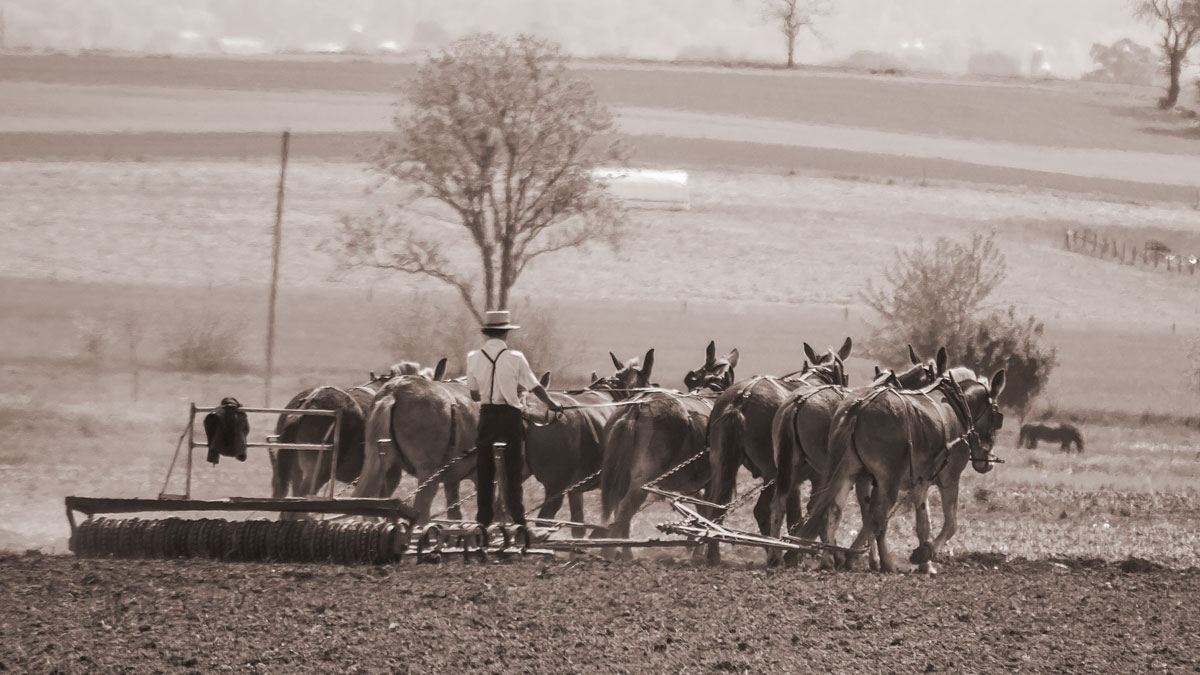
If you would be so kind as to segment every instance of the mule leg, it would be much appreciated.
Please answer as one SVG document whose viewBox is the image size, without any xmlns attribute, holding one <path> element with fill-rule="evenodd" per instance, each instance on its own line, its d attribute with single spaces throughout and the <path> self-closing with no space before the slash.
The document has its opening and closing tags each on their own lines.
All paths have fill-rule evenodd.
<svg viewBox="0 0 1200 675">
<path fill-rule="evenodd" d="M 564 497 L 559 490 L 554 490 L 559 494 L 545 501 L 538 511 L 537 518 L 549 519 L 554 518 L 558 513 L 561 508 Z M 547 493 L 552 493 L 550 488 L 546 488 Z"/>
<path fill-rule="evenodd" d="M 942 501 L 942 506 L 944 521 L 941 529 L 932 542 L 930 554 L 931 559 L 936 559 L 941 548 L 957 531 L 957 508 L 959 488 L 957 480 L 953 484 L 939 487 L 940 496 Z"/>
<path fill-rule="evenodd" d="M 928 504 L 928 487 L 913 492 L 912 498 L 915 506 L 915 527 L 919 545 L 912 553 L 909 561 L 918 565 L 921 573 L 933 575 L 937 573 L 932 563 L 932 538 Z"/>
<path fill-rule="evenodd" d="M 863 474 L 858 477 L 855 482 L 855 494 L 860 510 L 860 514 L 864 525 L 870 505 L 870 500 L 874 487 L 874 480 L 869 475 Z M 878 548 L 874 539 L 869 539 L 868 544 L 868 566 L 870 570 L 875 571 L 879 570 L 879 557 Z"/>
<path fill-rule="evenodd" d="M 459 481 L 452 480 L 448 480 L 442 485 L 447 507 L 448 505 L 447 514 L 449 519 L 456 520 L 462 520 L 462 515 L 461 506 L 455 504 L 459 501 L 460 495 L 460 488 Z"/>
<path fill-rule="evenodd" d="M 770 528 L 771 506 L 774 499 L 775 492 L 777 491 L 777 485 L 771 485 L 763 490 L 756 502 L 754 509 L 754 516 L 761 534 L 768 535 Z"/>
<path fill-rule="evenodd" d="M 640 489 L 635 489 L 626 495 L 619 505 L 617 511 L 609 528 L 610 537 L 617 538 L 629 538 L 632 518 L 646 500 L 647 494 Z M 622 546 L 619 557 L 622 561 L 631 562 L 633 558 L 631 546 Z"/>
<path fill-rule="evenodd" d="M 439 484 L 435 482 L 418 491 L 414 499 L 414 505 L 418 513 L 418 524 L 426 524 L 430 521 L 431 509 L 431 505 L 436 493 Z"/>
<path fill-rule="evenodd" d="M 571 519 L 574 522 L 584 522 L 584 512 L 583 493 L 578 490 L 567 495 Z M 587 532 L 586 528 L 576 527 L 572 529 L 572 537 L 579 539 L 585 537 Z"/>
<path fill-rule="evenodd" d="M 894 481 L 881 483 L 877 481 L 871 496 L 871 500 L 869 512 L 870 520 L 870 530 L 874 535 L 878 548 L 878 552 L 881 571 L 889 573 L 897 572 L 897 568 L 892 559 L 887 541 L 888 528 L 891 512 L 899 493 L 899 481 Z"/>
<path fill-rule="evenodd" d="M 784 520 L 790 510 L 789 505 L 794 501 L 798 503 L 798 497 L 794 495 L 796 491 L 793 484 L 782 482 L 782 475 L 777 482 L 770 501 L 770 510 L 765 535 L 772 537 L 780 537 Z M 767 554 L 767 566 L 772 567 L 777 566 L 786 559 L 782 551 L 778 549 L 768 549 Z"/>
</svg>

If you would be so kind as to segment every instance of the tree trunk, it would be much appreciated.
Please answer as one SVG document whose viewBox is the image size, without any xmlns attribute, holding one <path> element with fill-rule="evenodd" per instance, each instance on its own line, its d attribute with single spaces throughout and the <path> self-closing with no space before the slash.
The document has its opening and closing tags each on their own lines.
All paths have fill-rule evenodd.
<svg viewBox="0 0 1200 675">
<path fill-rule="evenodd" d="M 790 34 L 786 36 L 787 48 L 787 61 L 786 66 L 789 70 L 795 68 L 794 55 L 795 42 L 796 38 L 795 35 Z"/>
<path fill-rule="evenodd" d="M 1182 67 L 1183 55 L 1177 52 L 1169 53 L 1168 64 L 1168 73 L 1170 80 L 1169 86 L 1166 97 L 1161 102 L 1161 107 L 1165 109 L 1173 108 L 1176 104 L 1181 90 L 1180 80 Z"/>
</svg>

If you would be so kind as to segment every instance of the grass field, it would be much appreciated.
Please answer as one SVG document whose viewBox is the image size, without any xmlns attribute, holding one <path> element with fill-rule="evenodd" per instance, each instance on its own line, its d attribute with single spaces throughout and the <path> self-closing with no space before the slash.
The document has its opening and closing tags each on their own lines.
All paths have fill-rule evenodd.
<svg viewBox="0 0 1200 675">
<path fill-rule="evenodd" d="M 1064 554 L 1119 558 L 1133 554 L 1195 564 L 1200 414 L 1188 356 L 1200 325 L 1199 280 L 1121 266 L 1062 250 L 1062 230 L 1087 227 L 1137 242 L 1154 236 L 1185 252 L 1200 241 L 1193 187 L 1164 173 L 1131 181 L 1073 168 L 1101 155 L 1128 178 L 1143 159 L 1162 167 L 1191 166 L 1198 142 L 1181 122 L 1148 109 L 1153 92 L 1061 82 L 1033 84 L 866 77 L 823 72 L 788 74 L 592 65 L 584 70 L 611 105 L 652 111 L 663 123 L 639 137 L 639 162 L 689 168 L 693 207 L 687 211 L 633 211 L 622 247 L 548 256 L 527 272 L 515 294 L 554 317 L 553 335 L 571 349 L 533 363 L 567 385 L 608 367 L 609 349 L 624 358 L 657 348 L 656 380 L 673 387 L 700 358 L 707 340 L 742 352 L 739 376 L 798 368 L 804 340 L 818 347 L 868 335 L 870 318 L 858 296 L 867 278 L 878 278 L 897 246 L 994 230 L 1011 267 L 994 303 L 1013 304 L 1042 318 L 1062 361 L 1038 408 L 1084 422 L 1088 451 L 1081 457 L 1012 449 L 1016 420 L 1003 432 L 1001 454 L 1010 462 L 987 476 L 967 476 L 957 549 L 1037 556 Z M 0 533 L 0 546 L 65 548 L 64 494 L 156 494 L 189 401 L 213 401 L 229 393 L 259 403 L 270 240 L 278 168 L 271 159 L 280 121 L 311 120 L 311 143 L 289 167 L 274 405 L 301 387 L 322 382 L 354 384 L 399 358 L 435 359 L 438 349 L 384 333 L 406 322 L 427 322 L 459 313 L 454 297 L 417 279 L 340 275 L 323 245 L 339 217 L 370 209 L 387 195 L 367 193 L 371 179 L 352 158 L 386 110 L 388 85 L 410 68 L 402 64 L 135 59 L 0 58 L 0 158 L 0 256 L 0 435 L 0 479 L 13 486 L 0 505 L 15 516 Z M 205 376 L 176 372 L 167 353 L 181 329 L 214 319 L 237 326 L 244 372 Z M 1045 165 L 906 154 L 910 146 L 874 147 L 875 142 L 934 138 L 975 151 L 1006 144 L 1044 153 Z M 265 457 L 199 471 L 201 494 L 264 494 L 269 482 Z M 863 146 L 825 147 L 748 139 L 737 115 L 764 129 L 840 129 Z M 876 361 L 892 365 L 905 355 L 895 352 L 851 359 L 853 382 L 862 382 Z M 645 529 L 666 511 L 658 505 L 643 517 Z"/>
</svg>

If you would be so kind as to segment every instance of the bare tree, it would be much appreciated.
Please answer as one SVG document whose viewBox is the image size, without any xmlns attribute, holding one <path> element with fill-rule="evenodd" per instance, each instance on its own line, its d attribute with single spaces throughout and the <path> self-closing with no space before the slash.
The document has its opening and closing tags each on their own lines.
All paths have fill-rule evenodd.
<svg viewBox="0 0 1200 675">
<path fill-rule="evenodd" d="M 457 41 L 428 60 L 403 90 L 404 96 L 394 120 L 397 130 L 373 157 L 372 169 L 400 191 L 399 200 L 366 217 L 344 218 L 334 246 L 346 264 L 430 276 L 456 289 L 476 319 L 487 309 L 507 308 L 512 288 L 529 263 L 541 255 L 598 241 L 615 244 L 620 231 L 621 211 L 592 171 L 602 160 L 619 161 L 624 153 L 616 142 L 602 143 L 601 136 L 612 131 L 612 114 L 599 102 L 590 84 L 572 74 L 558 45 L 528 34 L 507 39 L 491 34 L 475 34 Z"/>
<path fill-rule="evenodd" d="M 787 68 L 795 68 L 794 54 L 796 41 L 801 31 L 806 30 L 815 33 L 815 20 L 833 13 L 829 0 L 762 0 L 763 19 L 776 26 L 784 36 L 787 54 Z"/>
<path fill-rule="evenodd" d="M 1160 47 L 1169 79 L 1167 95 L 1159 100 L 1159 107 L 1166 109 L 1172 108 L 1176 104 L 1180 91 L 1180 76 L 1190 50 L 1200 42 L 1200 0 L 1134 0 L 1134 13 L 1137 17 L 1160 25 L 1162 32 Z"/>
</svg>

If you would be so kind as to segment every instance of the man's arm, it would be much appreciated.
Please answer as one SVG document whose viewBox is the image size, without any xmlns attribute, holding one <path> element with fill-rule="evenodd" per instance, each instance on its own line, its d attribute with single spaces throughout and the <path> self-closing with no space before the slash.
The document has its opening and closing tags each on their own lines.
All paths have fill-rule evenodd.
<svg viewBox="0 0 1200 675">
<path fill-rule="evenodd" d="M 476 402 L 481 402 L 478 383 L 474 371 L 474 360 L 477 354 L 473 351 L 468 353 L 467 362 L 467 385 L 469 389 L 472 400 Z"/>
<path fill-rule="evenodd" d="M 513 355 L 518 358 L 519 378 L 519 384 L 528 390 L 533 392 L 549 409 L 555 412 L 561 412 L 563 407 L 552 399 L 534 374 L 523 354 L 517 352 Z"/>
</svg>

